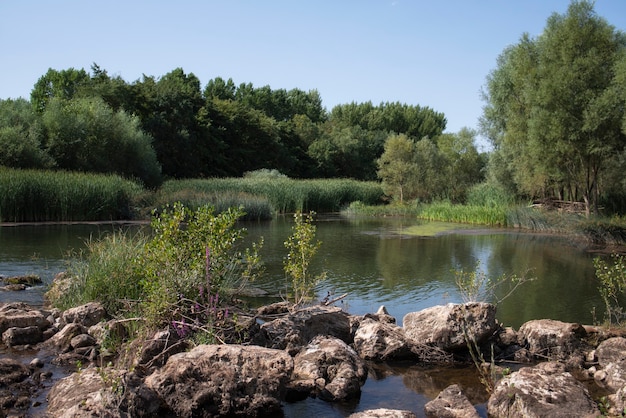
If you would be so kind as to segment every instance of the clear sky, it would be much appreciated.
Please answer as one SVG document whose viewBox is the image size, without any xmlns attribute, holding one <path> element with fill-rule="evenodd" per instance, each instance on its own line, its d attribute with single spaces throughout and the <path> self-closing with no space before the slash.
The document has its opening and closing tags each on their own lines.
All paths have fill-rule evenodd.
<svg viewBox="0 0 626 418">
<path fill-rule="evenodd" d="M 456 132 L 463 127 L 477 128 L 483 105 L 480 92 L 500 53 L 509 45 L 517 43 L 524 32 L 534 36 L 540 35 L 551 13 L 566 13 L 570 0 L 264 0 L 183 0 L 171 1 L 149 0 L 100 1 L 80 0 L 0 0 L 0 98 L 29 98 L 33 84 L 50 69 L 83 68 L 88 71 L 94 62 L 111 75 L 118 75 L 130 83 L 145 75 L 159 77 L 179 67 L 196 75 L 203 86 L 214 77 L 232 78 L 236 85 L 250 82 L 256 87 L 317 89 L 326 108 L 353 102 L 398 102 L 429 107 L 446 115 L 448 132 Z M 626 0 L 595 0 L 595 11 L 619 30 L 626 31 Z"/>
</svg>

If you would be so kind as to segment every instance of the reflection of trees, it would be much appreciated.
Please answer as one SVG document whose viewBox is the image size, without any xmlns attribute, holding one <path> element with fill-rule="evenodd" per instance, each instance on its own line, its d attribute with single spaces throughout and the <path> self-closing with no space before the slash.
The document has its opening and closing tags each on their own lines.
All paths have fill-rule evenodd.
<svg viewBox="0 0 626 418">
<path fill-rule="evenodd" d="M 498 317 L 505 325 L 518 326 L 530 319 L 550 318 L 565 321 L 580 321 L 582 317 L 588 317 L 591 322 L 590 313 L 594 306 L 601 307 L 591 257 L 564 243 L 559 243 L 556 238 L 525 234 L 500 236 L 488 263 L 488 272 L 493 277 L 505 273 L 509 275 L 514 274 L 520 276 L 527 273 L 538 279 L 522 285 L 507 299 L 498 306 Z M 501 297 L 507 292 L 506 288 L 498 289 L 497 296 Z M 563 277 L 569 278 L 565 284 Z"/>
</svg>

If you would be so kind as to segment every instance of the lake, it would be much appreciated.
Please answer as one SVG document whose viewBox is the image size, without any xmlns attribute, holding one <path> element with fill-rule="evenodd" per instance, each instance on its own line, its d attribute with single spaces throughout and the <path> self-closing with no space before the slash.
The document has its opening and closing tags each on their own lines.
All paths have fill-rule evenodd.
<svg viewBox="0 0 626 418">
<path fill-rule="evenodd" d="M 471 271 L 478 265 L 479 271 L 491 278 L 503 275 L 536 276 L 498 304 L 498 318 L 504 325 L 516 328 L 528 320 L 546 318 L 588 324 L 602 319 L 603 303 L 597 290 L 598 285 L 592 262 L 594 255 L 567 237 L 523 233 L 507 230 L 444 225 L 403 218 L 350 219 L 339 216 L 324 216 L 317 219 L 317 238 L 322 244 L 312 267 L 315 273 L 325 271 L 327 279 L 317 288 L 318 297 L 348 295 L 337 304 L 353 314 L 375 313 L 382 304 L 401 325 L 404 314 L 436 305 L 464 301 L 455 283 L 455 270 Z M 366 409 L 384 407 L 410 409 L 419 416 L 423 416 L 423 405 L 451 383 L 460 383 L 484 416 L 485 395 L 472 369 L 432 369 L 410 364 L 372 366 L 360 400 L 332 405 L 316 399 L 285 405 L 286 417 L 310 416 L 341 417 Z M 56 273 L 64 270 L 68 251 L 84 248 L 85 241 L 120 227 L 139 227 L 135 225 L 76 224 L 72 225 L 29 225 L 0 227 L 0 276 L 37 274 L 48 284 Z M 292 222 L 289 216 L 281 216 L 273 221 L 241 224 L 248 230 L 246 241 L 251 242 L 263 237 L 264 245 L 261 254 L 267 273 L 253 285 L 274 294 L 284 293 L 287 285 L 281 265 L 287 252 L 283 243 L 291 233 Z M 21 292 L 0 292 L 0 302 L 22 301 L 41 306 L 44 286 Z M 495 298 L 503 298 L 509 290 L 503 288 L 495 292 Z"/>
</svg>

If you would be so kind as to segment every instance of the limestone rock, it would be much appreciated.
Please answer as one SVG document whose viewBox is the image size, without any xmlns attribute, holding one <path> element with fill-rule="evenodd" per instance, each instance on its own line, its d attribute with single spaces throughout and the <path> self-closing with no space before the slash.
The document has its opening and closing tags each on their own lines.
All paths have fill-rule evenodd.
<svg viewBox="0 0 626 418">
<path fill-rule="evenodd" d="M 430 418 L 479 418 L 479 414 L 458 385 L 454 384 L 454 385 L 449 386 L 437 396 L 437 398 L 427 403 L 424 409 L 426 416 Z"/>
<path fill-rule="evenodd" d="M 72 348 L 71 343 L 72 339 L 77 336 L 83 334 L 87 333 L 87 329 L 82 325 L 78 323 L 70 323 L 57 333 L 45 342 L 46 345 L 57 349 L 63 352 L 67 352 Z"/>
<path fill-rule="evenodd" d="M 74 323 L 79 323 L 87 328 L 105 319 L 107 315 L 106 311 L 100 303 L 96 302 L 90 302 L 86 304 L 66 310 L 62 316 L 63 322 L 67 324 Z"/>
<path fill-rule="evenodd" d="M 600 414 L 597 406 L 590 396 L 585 386 L 567 372 L 562 364 L 555 362 L 546 362 L 533 367 L 525 367 L 498 382 L 488 402 L 488 414 L 492 418 L 521 416 L 529 418 L 542 417 L 568 418 L 573 417 L 594 417 Z"/>
<path fill-rule="evenodd" d="M 620 337 L 613 337 L 601 342 L 595 350 L 595 356 L 597 359 L 600 367 L 606 367 L 610 363 L 626 361 L 626 338 Z"/>
<path fill-rule="evenodd" d="M 29 368 L 18 361 L 13 359 L 7 358 L 0 358 L 0 387 L 5 386 L 25 380 L 30 374 Z"/>
<path fill-rule="evenodd" d="M 432 344 L 444 350 L 454 350 L 466 348 L 467 344 L 465 333 L 473 336 L 479 344 L 492 335 L 499 329 L 495 318 L 496 310 L 494 305 L 486 303 L 467 303 L 465 304 L 450 304 L 431 307 L 418 312 L 412 312 L 405 315 L 403 319 L 403 325 L 406 337 L 418 343 L 425 344 Z"/>
<path fill-rule="evenodd" d="M 43 341 L 43 333 L 41 329 L 37 326 L 23 327 L 25 328 L 12 327 L 6 330 L 2 335 L 2 340 L 5 345 L 10 346 L 14 346 L 30 344 L 36 344 Z"/>
<path fill-rule="evenodd" d="M 360 357 L 367 360 L 381 361 L 394 360 L 404 360 L 416 357 L 411 350 L 411 346 L 405 337 L 404 330 L 396 325 L 367 318 L 361 321 L 359 326 L 354 336 L 354 348 L 358 352 Z"/>
<path fill-rule="evenodd" d="M 528 348 L 529 352 L 536 357 L 543 359 L 562 360 L 570 356 L 582 347 L 581 339 L 586 336 L 586 331 L 582 325 L 574 323 L 567 323 L 559 321 L 546 319 L 528 321 L 521 326 L 518 332 L 520 343 Z"/>
<path fill-rule="evenodd" d="M 361 388 L 367 377 L 367 370 L 363 361 L 352 348 L 338 338 L 325 336 L 317 336 L 295 356 L 292 377 L 295 385 L 301 388 L 308 386 L 310 390 L 314 390 L 323 400 L 334 401 L 344 400 L 357 397 L 361 392 Z"/>
<path fill-rule="evenodd" d="M 177 417 L 214 416 L 267 416 L 281 413 L 280 399 L 284 396 L 285 386 L 293 369 L 293 360 L 286 352 L 255 346 L 227 345 L 200 345 L 189 351 L 171 356 L 163 368 L 157 370 L 145 379 L 145 386 L 158 394 L 167 410 Z"/>
<path fill-rule="evenodd" d="M 264 335 L 264 339 L 269 342 L 267 347 L 277 349 L 286 349 L 291 355 L 295 355 L 301 348 L 317 335 L 324 335 L 333 336 L 340 339 L 348 344 L 352 343 L 352 337 L 350 315 L 338 307 L 328 306 L 313 306 L 298 311 L 285 317 L 261 324 L 261 331 Z"/>
<path fill-rule="evenodd" d="M 43 330 L 51 325 L 41 311 L 34 309 L 23 303 L 11 303 L 0 306 L 0 335 L 10 328 L 27 328 L 25 327 L 35 326 Z"/>
</svg>

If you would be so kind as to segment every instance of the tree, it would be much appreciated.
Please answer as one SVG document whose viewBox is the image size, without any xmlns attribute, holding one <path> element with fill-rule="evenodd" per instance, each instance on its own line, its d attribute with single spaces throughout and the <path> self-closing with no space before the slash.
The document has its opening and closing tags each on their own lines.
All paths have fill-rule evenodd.
<svg viewBox="0 0 626 418">
<path fill-rule="evenodd" d="M 624 150 L 626 138 L 620 127 L 624 117 L 624 105 L 620 100 L 615 81 L 618 70 L 617 64 L 626 50 L 626 36 L 595 14 L 592 3 L 585 1 L 572 1 L 565 15 L 553 14 L 548 20 L 544 32 L 534 40 L 525 34 L 518 44 L 506 49 L 498 60 L 498 66 L 487 78 L 486 105 L 482 123 L 484 131 L 492 141 L 496 152 L 507 162 L 517 188 L 531 196 L 552 195 L 584 200 L 587 213 L 597 212 L 602 176 L 612 160 Z"/>
<path fill-rule="evenodd" d="M 31 102 L 35 110 L 40 113 L 44 111 L 49 101 L 53 98 L 65 99 L 66 100 L 73 98 L 83 88 L 90 86 L 90 78 L 88 73 L 83 69 L 79 70 L 72 68 L 65 70 L 58 71 L 50 68 L 45 75 L 39 78 L 34 87 L 31 93 Z"/>
<path fill-rule="evenodd" d="M 0 165 L 17 168 L 49 168 L 54 165 L 54 161 L 44 149 L 42 141 L 44 140 L 42 127 L 39 118 L 28 101 L 22 99 L 0 100 Z"/>
<path fill-rule="evenodd" d="M 160 168 L 154 150 L 151 145 L 152 139 L 142 131 L 137 118 L 130 116 L 123 111 L 114 111 L 99 98 L 78 98 L 71 100 L 55 99 L 50 100 L 42 117 L 43 126 L 47 140 L 47 150 L 58 168 L 69 170 L 119 174 L 126 177 L 140 179 L 147 187 L 156 187 L 161 183 Z"/>
<path fill-rule="evenodd" d="M 410 196 L 413 192 L 418 174 L 418 167 L 415 161 L 415 144 L 406 134 L 391 134 L 385 142 L 383 155 L 377 160 L 378 168 L 378 176 L 382 179 L 384 192 L 395 198 L 403 204 L 405 196 Z"/>
</svg>

